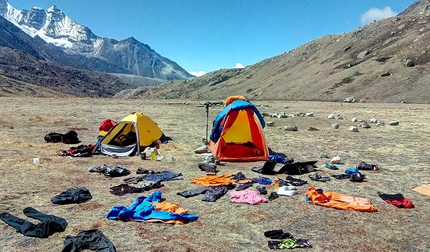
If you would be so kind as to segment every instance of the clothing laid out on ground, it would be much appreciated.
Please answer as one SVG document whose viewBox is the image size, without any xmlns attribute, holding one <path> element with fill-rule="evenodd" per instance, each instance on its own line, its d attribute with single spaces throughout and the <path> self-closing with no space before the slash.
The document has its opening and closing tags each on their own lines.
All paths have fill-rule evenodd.
<svg viewBox="0 0 430 252">
<path fill-rule="evenodd" d="M 157 182 L 153 183 L 152 182 L 148 182 L 141 187 L 136 187 L 130 186 L 126 184 L 121 184 L 117 186 L 110 187 L 110 193 L 111 193 L 118 196 L 122 196 L 129 193 L 139 193 L 159 188 L 164 186 L 161 182 Z"/>
<path fill-rule="evenodd" d="M 79 252 L 86 249 L 93 250 L 99 252 L 116 252 L 116 249 L 113 243 L 100 231 L 96 229 L 91 230 L 87 230 L 79 232 L 76 236 L 71 236 L 69 235 L 65 238 L 63 247 L 62 252 Z"/>
<path fill-rule="evenodd" d="M 299 175 L 307 173 L 314 171 L 316 166 L 314 165 L 319 161 L 314 161 L 296 162 L 293 160 L 287 160 L 283 165 L 278 171 L 273 170 L 276 166 L 277 162 L 274 160 L 267 160 L 262 167 L 255 167 L 251 168 L 252 171 L 266 175 L 284 174 L 295 175 Z"/>
<path fill-rule="evenodd" d="M 208 187 L 201 187 L 199 188 L 190 190 L 186 190 L 181 192 L 179 192 L 176 194 L 184 197 L 187 198 L 203 194 L 204 193 L 208 190 Z"/>
<path fill-rule="evenodd" d="M 86 187 L 81 187 L 83 188 L 76 188 L 78 189 L 70 188 L 63 192 L 59 195 L 57 195 L 51 198 L 51 202 L 54 204 L 65 204 L 78 203 L 82 203 L 92 199 L 92 195 Z"/>
<path fill-rule="evenodd" d="M 113 177 L 125 176 L 130 174 L 130 171 L 120 165 L 110 166 L 105 165 L 101 166 L 94 166 L 89 168 L 90 173 L 91 172 L 95 172 L 102 173 L 106 176 Z"/>
<path fill-rule="evenodd" d="M 188 211 L 174 204 L 167 202 L 161 202 L 162 196 L 161 191 L 157 191 L 148 196 L 141 196 L 135 199 L 129 207 L 121 206 L 114 206 L 107 216 L 107 219 L 112 220 L 132 221 L 153 222 L 157 222 L 177 224 L 182 224 L 198 220 L 198 215 L 188 213 Z"/>
<path fill-rule="evenodd" d="M 240 191 L 231 191 L 230 201 L 234 203 L 248 203 L 246 204 L 254 205 L 262 203 L 266 203 L 269 201 L 265 198 L 260 196 L 258 190 L 242 190 Z"/>
<path fill-rule="evenodd" d="M 5 212 L 0 214 L 0 219 L 17 230 L 17 231 L 26 236 L 44 238 L 46 238 L 53 234 L 57 232 L 63 232 L 67 226 L 67 221 L 63 218 L 39 212 L 39 211 L 31 207 L 28 207 L 23 210 L 23 212 L 26 216 L 41 221 L 37 224 L 34 224 L 26 220 L 17 217 L 9 213 Z"/>
<path fill-rule="evenodd" d="M 253 183 L 251 182 L 246 182 L 248 183 L 241 184 L 237 187 L 236 188 L 235 190 L 237 191 L 241 191 L 253 186 Z"/>
<path fill-rule="evenodd" d="M 288 238 L 288 239 L 281 241 L 268 241 L 268 247 L 271 249 L 285 249 L 304 248 L 310 248 L 312 247 L 311 243 L 307 240 L 303 239 L 292 238 Z"/>
<path fill-rule="evenodd" d="M 205 192 L 204 196 L 202 199 L 202 201 L 215 202 L 220 198 L 225 195 L 228 191 L 228 190 L 232 188 L 232 187 L 228 185 L 223 185 L 225 186 L 209 186 Z"/>
<path fill-rule="evenodd" d="M 370 200 L 366 198 L 363 198 L 351 196 L 334 192 L 324 192 L 320 189 L 316 189 L 315 187 L 310 187 L 306 193 L 306 200 L 311 203 L 318 205 L 338 209 L 347 210 L 351 210 L 367 212 L 376 212 L 377 208 L 371 204 Z"/>
<path fill-rule="evenodd" d="M 277 239 L 279 241 L 273 240 L 269 240 L 268 243 L 268 247 L 271 249 L 284 249 L 305 248 L 310 248 L 313 246 L 312 245 L 308 240 L 295 238 L 289 233 L 284 232 L 281 228 L 276 230 L 272 230 L 266 231 L 264 233 L 265 237 L 273 239 Z"/>
<path fill-rule="evenodd" d="M 232 179 L 233 175 L 232 173 L 222 175 L 218 176 L 209 175 L 211 176 L 205 176 L 201 178 L 192 178 L 192 183 L 195 184 L 200 184 L 204 186 L 217 186 L 234 184 L 233 177 Z"/>
<path fill-rule="evenodd" d="M 407 198 L 404 197 L 401 193 L 393 194 L 386 194 L 379 192 L 378 191 L 378 196 L 384 200 L 386 202 L 395 206 L 399 208 L 414 208 L 414 206 L 411 200 Z"/>
<path fill-rule="evenodd" d="M 139 176 L 135 177 L 131 177 L 123 179 L 124 182 L 128 184 L 136 184 L 141 181 L 145 179 L 144 178 L 143 176 Z"/>
<path fill-rule="evenodd" d="M 183 180 L 183 178 L 178 178 L 178 177 L 183 175 L 180 173 L 175 173 L 168 171 L 154 172 L 152 171 L 147 174 L 142 176 L 143 178 L 143 179 L 152 181 L 157 182 L 167 181 L 176 180 Z"/>
</svg>

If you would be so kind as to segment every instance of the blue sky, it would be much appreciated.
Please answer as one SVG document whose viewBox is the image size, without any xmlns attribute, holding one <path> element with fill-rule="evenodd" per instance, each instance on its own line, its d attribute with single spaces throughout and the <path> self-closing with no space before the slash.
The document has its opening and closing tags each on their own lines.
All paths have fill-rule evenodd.
<svg viewBox="0 0 430 252">
<path fill-rule="evenodd" d="M 30 9 L 34 6 L 46 9 L 55 5 L 76 22 L 89 28 L 98 36 L 120 40 L 132 37 L 149 46 L 159 54 L 174 61 L 186 70 L 193 73 L 206 73 L 221 69 L 250 65 L 291 50 L 305 43 L 326 35 L 349 32 L 374 20 L 396 15 L 411 5 L 416 0 L 303 0 L 299 1 L 289 0 L 147 0 L 7 0 L 17 10 Z"/>
</svg>

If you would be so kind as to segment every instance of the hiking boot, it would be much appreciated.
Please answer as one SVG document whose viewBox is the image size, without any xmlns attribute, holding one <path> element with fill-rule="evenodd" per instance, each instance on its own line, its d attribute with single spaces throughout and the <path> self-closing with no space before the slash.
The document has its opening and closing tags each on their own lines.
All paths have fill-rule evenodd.
<svg viewBox="0 0 430 252">
<path fill-rule="evenodd" d="M 209 174 L 215 174 L 219 171 L 215 169 L 217 168 L 217 166 L 208 164 L 206 163 L 199 163 L 198 166 L 200 169 L 200 170 L 204 171 Z"/>
<path fill-rule="evenodd" d="M 327 176 L 321 176 L 321 175 L 317 173 L 314 175 L 309 175 L 308 177 L 312 180 L 321 182 L 325 182 L 330 180 L 331 179 Z"/>
<path fill-rule="evenodd" d="M 146 169 L 141 167 L 140 166 L 136 172 L 136 174 L 147 174 L 150 172 Z"/>
<path fill-rule="evenodd" d="M 260 194 L 265 195 L 267 194 L 267 189 L 263 186 L 257 186 L 256 188 L 259 192 Z"/>
<path fill-rule="evenodd" d="M 360 170 L 379 170 L 379 169 L 378 165 L 371 164 L 367 164 L 363 161 L 360 161 L 359 164 L 357 164 L 356 168 Z"/>
</svg>

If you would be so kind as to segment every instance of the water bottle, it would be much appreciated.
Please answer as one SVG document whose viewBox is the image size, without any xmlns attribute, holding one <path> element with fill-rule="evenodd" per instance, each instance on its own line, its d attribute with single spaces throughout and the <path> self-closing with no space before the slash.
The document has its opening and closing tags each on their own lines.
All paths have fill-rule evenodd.
<svg viewBox="0 0 430 252">
<path fill-rule="evenodd" d="M 275 189 L 279 188 L 280 182 L 279 181 L 278 174 L 276 174 L 274 180 L 274 187 Z"/>
</svg>

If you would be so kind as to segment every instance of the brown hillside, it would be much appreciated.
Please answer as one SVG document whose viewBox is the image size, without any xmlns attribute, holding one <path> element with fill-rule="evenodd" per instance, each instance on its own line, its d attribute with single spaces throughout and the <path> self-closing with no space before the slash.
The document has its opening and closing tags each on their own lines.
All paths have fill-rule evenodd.
<svg viewBox="0 0 430 252">
<path fill-rule="evenodd" d="M 370 24 L 348 33 L 336 35 L 328 35 L 305 44 L 293 50 L 257 63 L 242 69 L 224 69 L 210 73 L 190 81 L 177 81 L 168 83 L 154 89 L 142 88 L 128 93 L 124 92 L 116 97 L 136 98 L 141 97 L 170 99 L 181 98 L 206 100 L 211 99 L 225 99 L 226 94 L 244 94 L 253 100 L 288 100 L 343 101 L 346 97 L 353 96 L 360 102 L 397 102 L 404 101 L 414 103 L 429 103 L 430 87 L 427 81 L 429 74 L 429 35 L 430 12 L 420 12 L 416 14 L 387 18 Z M 412 9 L 408 12 L 415 13 Z"/>
<path fill-rule="evenodd" d="M 0 46 L 0 96 L 27 96 L 50 97 L 57 92 L 56 96 L 97 97 L 111 97 L 116 93 L 124 89 L 137 87 L 134 85 L 128 84 L 113 75 L 75 68 L 66 66 L 49 61 L 39 60 L 27 52 Z M 36 95 L 32 90 L 36 88 L 38 90 Z"/>
</svg>

